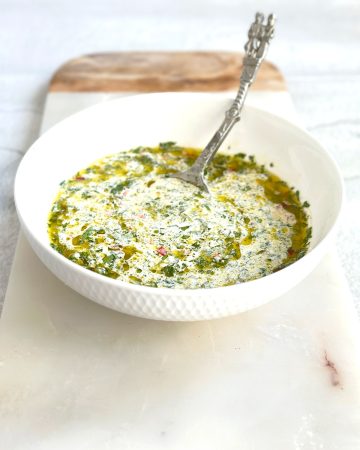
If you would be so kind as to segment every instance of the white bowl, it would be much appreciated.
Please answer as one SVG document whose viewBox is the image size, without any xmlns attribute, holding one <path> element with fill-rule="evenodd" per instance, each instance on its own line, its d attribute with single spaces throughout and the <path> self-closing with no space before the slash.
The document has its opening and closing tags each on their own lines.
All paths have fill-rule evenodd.
<svg viewBox="0 0 360 450">
<path fill-rule="evenodd" d="M 201 147 L 205 145 L 220 122 L 231 101 L 228 97 L 203 94 L 166 93 L 133 96 L 96 105 L 70 117 L 55 126 L 39 138 L 31 147 L 20 164 L 15 181 L 15 200 L 21 225 L 33 249 L 45 265 L 66 284 L 83 295 L 107 307 L 129 314 L 147 318 L 169 320 L 197 320 L 221 317 L 249 310 L 274 299 L 293 287 L 312 271 L 328 248 L 339 216 L 343 195 L 343 185 L 337 166 L 325 150 L 306 132 L 271 114 L 249 107 L 244 109 L 241 122 L 234 128 L 224 145 L 222 151 L 253 153 L 260 164 L 274 163 L 274 172 L 300 191 L 302 199 L 310 202 L 310 211 L 313 234 L 309 252 L 300 260 L 280 271 L 260 279 L 232 286 L 208 289 L 179 289 L 155 288 L 127 283 L 102 276 L 78 265 L 65 258 L 50 247 L 47 231 L 47 219 L 50 208 L 62 180 L 69 178 L 101 156 L 143 145 L 154 146 L 163 141 L 176 141 L 179 145 Z"/>
</svg>

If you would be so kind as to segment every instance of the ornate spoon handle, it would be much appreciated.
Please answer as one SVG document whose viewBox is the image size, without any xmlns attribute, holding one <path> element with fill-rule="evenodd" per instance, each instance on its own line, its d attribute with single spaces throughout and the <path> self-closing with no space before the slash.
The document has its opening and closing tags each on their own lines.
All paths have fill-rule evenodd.
<svg viewBox="0 0 360 450">
<path fill-rule="evenodd" d="M 265 24 L 264 21 L 264 14 L 257 13 L 248 33 L 249 39 L 245 46 L 245 55 L 243 63 L 243 67 L 240 79 L 240 86 L 235 99 L 229 110 L 226 111 L 224 120 L 209 142 L 190 169 L 184 172 L 178 173 L 171 175 L 191 183 L 208 192 L 208 188 L 204 179 L 204 171 L 206 167 L 210 162 L 236 122 L 240 120 L 241 113 L 248 90 L 255 79 L 259 68 L 265 57 L 270 41 L 274 34 L 275 18 L 273 14 L 269 15 Z"/>
</svg>

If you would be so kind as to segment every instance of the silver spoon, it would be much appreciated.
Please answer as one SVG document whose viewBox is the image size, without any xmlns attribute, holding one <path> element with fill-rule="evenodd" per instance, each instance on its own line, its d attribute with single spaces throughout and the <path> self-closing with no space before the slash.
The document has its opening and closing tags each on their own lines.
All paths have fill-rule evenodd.
<svg viewBox="0 0 360 450">
<path fill-rule="evenodd" d="M 226 111 L 225 118 L 219 128 L 191 167 L 185 171 L 175 173 L 168 176 L 174 177 L 190 183 L 198 187 L 204 191 L 209 192 L 208 187 L 204 178 L 204 171 L 215 155 L 217 151 L 235 124 L 240 120 L 240 116 L 246 97 L 249 88 L 255 79 L 259 68 L 266 55 L 270 41 L 274 35 L 275 17 L 272 13 L 268 17 L 266 23 L 264 23 L 264 14 L 260 13 L 256 13 L 255 20 L 251 25 L 248 34 L 248 40 L 245 46 L 245 56 L 243 62 L 243 67 L 240 79 L 240 86 L 236 97 L 229 110 Z"/>
</svg>

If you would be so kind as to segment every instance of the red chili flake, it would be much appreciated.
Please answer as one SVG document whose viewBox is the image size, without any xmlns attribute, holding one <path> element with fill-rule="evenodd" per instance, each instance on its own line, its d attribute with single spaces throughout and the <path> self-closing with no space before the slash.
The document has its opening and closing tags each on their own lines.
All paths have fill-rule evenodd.
<svg viewBox="0 0 360 450">
<path fill-rule="evenodd" d="M 86 178 L 82 176 L 79 176 L 75 177 L 75 180 L 78 181 L 84 181 L 85 179 Z"/>
<path fill-rule="evenodd" d="M 295 252 L 293 248 L 289 247 L 291 248 L 288 248 L 287 252 L 289 256 L 293 256 Z"/>
<path fill-rule="evenodd" d="M 167 255 L 167 250 L 162 246 L 160 246 L 160 247 L 156 249 L 156 251 L 159 255 L 163 256 Z"/>
</svg>

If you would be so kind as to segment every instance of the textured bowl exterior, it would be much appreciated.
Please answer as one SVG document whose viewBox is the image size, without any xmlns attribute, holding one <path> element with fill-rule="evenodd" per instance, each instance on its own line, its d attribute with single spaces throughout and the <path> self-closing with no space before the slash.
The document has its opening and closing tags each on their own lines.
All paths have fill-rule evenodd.
<svg viewBox="0 0 360 450">
<path fill-rule="evenodd" d="M 213 319 L 237 314 L 257 307 L 278 297 L 293 287 L 308 275 L 319 262 L 327 246 L 325 246 L 316 252 L 312 252 L 311 257 L 307 261 L 301 260 L 297 264 L 264 278 L 250 282 L 244 284 L 212 289 L 181 290 L 149 288 L 144 289 L 140 286 L 124 283 L 122 285 L 114 280 L 98 275 L 71 262 L 54 252 L 50 252 L 36 241 L 33 237 L 26 232 L 26 228 L 23 223 L 23 229 L 28 240 L 33 249 L 40 259 L 49 270 L 68 286 L 84 296 L 104 306 L 131 315 L 151 319 L 173 321 L 192 321 Z"/>
<path fill-rule="evenodd" d="M 139 111 L 138 107 L 144 105 L 144 117 L 146 117 L 146 108 L 153 108 L 155 104 L 164 107 L 178 103 L 179 108 L 193 106 L 195 111 L 208 110 L 215 100 L 202 94 L 151 94 L 136 97 L 132 100 L 117 100 L 86 110 L 57 125 L 36 142 L 25 157 L 19 168 L 15 184 L 15 200 L 20 221 L 25 234 L 35 252 L 50 271 L 71 288 L 95 302 L 123 313 L 151 319 L 175 321 L 187 321 L 211 319 L 232 315 L 257 307 L 281 295 L 293 287 L 309 274 L 318 263 L 331 244 L 342 203 L 342 181 L 336 166 L 324 150 L 303 131 L 267 113 L 251 109 L 248 114 L 253 116 L 255 127 L 253 133 L 257 133 L 256 121 L 258 116 L 270 133 L 286 133 L 287 128 L 291 129 L 293 144 L 302 138 L 300 160 L 296 150 L 289 160 L 290 167 L 294 166 L 294 177 L 299 179 L 308 191 L 308 196 L 316 188 L 319 177 L 317 172 L 309 173 L 309 180 L 303 180 L 303 175 L 297 173 L 300 162 L 308 156 L 305 143 L 316 148 L 315 163 L 321 156 L 318 171 L 326 164 L 324 180 L 333 180 L 334 194 L 329 198 L 327 185 L 312 197 L 315 204 L 318 196 L 325 196 L 327 203 L 321 211 L 313 210 L 316 226 L 321 232 L 314 246 L 307 255 L 290 266 L 266 277 L 245 283 L 219 288 L 194 290 L 157 288 L 135 285 L 111 279 L 88 270 L 70 261 L 52 249 L 47 238 L 44 215 L 50 208 L 49 198 L 41 198 L 43 186 L 33 187 L 29 183 L 30 172 L 40 163 L 43 154 L 45 169 L 51 158 L 46 162 L 48 148 L 64 137 L 65 141 L 64 146 L 77 134 L 81 134 L 81 126 L 91 129 L 91 120 L 106 117 L 110 118 L 117 112 L 130 110 Z M 39 196 L 39 210 L 40 220 L 33 217 L 33 209 L 29 210 L 28 201 Z M 43 183 L 49 185 L 49 189 L 53 189 L 61 179 L 55 181 L 50 178 Z M 224 110 L 224 99 L 217 99 L 219 110 Z M 245 141 L 246 135 L 240 133 L 240 137 Z M 317 210 L 323 204 L 320 200 Z M 61 153 L 61 146 L 56 152 Z"/>
</svg>

